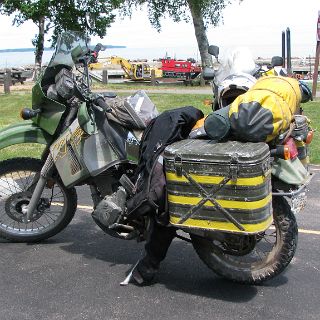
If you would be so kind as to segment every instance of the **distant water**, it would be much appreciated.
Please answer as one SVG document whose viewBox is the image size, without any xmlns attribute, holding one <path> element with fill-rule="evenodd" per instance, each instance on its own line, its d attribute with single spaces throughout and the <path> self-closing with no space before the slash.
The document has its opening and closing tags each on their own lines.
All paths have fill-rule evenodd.
<svg viewBox="0 0 320 320">
<path fill-rule="evenodd" d="M 151 60 L 165 57 L 166 54 L 173 58 L 182 59 L 193 58 L 199 61 L 200 57 L 197 48 L 187 47 L 171 47 L 167 48 L 110 48 L 105 51 L 100 53 L 100 57 L 106 57 L 110 56 L 115 55 L 128 59 L 146 59 Z M 0 69 L 5 68 L 25 66 L 34 64 L 34 52 L 0 52 Z M 43 55 L 43 64 L 48 63 L 54 51 L 45 51 Z"/>
<path fill-rule="evenodd" d="M 32 52 L 0 52 L 0 69 L 5 68 L 25 66 L 34 64 L 34 53 Z M 43 55 L 43 60 L 45 61 L 49 61 L 51 56 L 52 56 L 53 51 L 45 51 Z"/>
</svg>

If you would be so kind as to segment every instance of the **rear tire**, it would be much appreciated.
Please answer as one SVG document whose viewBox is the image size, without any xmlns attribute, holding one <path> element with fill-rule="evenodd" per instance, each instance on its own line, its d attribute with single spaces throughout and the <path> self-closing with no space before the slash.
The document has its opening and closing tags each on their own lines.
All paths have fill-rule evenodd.
<svg viewBox="0 0 320 320">
<path fill-rule="evenodd" d="M 28 205 L 34 187 L 43 165 L 42 160 L 31 158 L 15 158 L 0 162 L 0 237 L 16 242 L 35 242 L 50 238 L 65 228 L 71 221 L 75 213 L 77 205 L 77 196 L 75 188 L 67 189 L 59 179 L 55 178 L 49 180 L 42 194 L 36 211 L 32 216 L 29 222 L 24 221 L 25 214 L 23 208 Z"/>
<path fill-rule="evenodd" d="M 280 274 L 287 266 L 293 258 L 297 246 L 298 234 L 297 222 L 286 199 L 282 197 L 274 197 L 273 202 L 273 209 L 274 223 L 273 227 L 269 228 L 265 233 L 255 236 L 255 247 L 248 254 L 244 252 L 244 255 L 233 255 L 221 248 L 221 244 L 195 235 L 191 235 L 192 243 L 201 260 L 211 269 L 216 273 L 230 280 L 247 284 L 259 284 Z M 258 254 L 258 246 L 265 246 L 269 243 L 272 249 L 268 252 L 264 252 L 266 256 L 260 255 L 260 261 L 252 259 L 253 253 Z M 272 246 L 268 239 L 264 244 L 263 239 L 270 230 L 275 238 L 275 242 Z"/>
</svg>

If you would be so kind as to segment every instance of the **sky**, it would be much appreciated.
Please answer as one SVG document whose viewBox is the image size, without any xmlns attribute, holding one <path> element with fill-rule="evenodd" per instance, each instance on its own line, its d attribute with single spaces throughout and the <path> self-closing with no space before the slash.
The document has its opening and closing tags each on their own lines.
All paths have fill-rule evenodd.
<svg viewBox="0 0 320 320">
<path fill-rule="evenodd" d="M 281 55 L 281 32 L 289 27 L 291 31 L 292 56 L 306 57 L 315 55 L 317 18 L 320 5 L 320 0 L 245 0 L 240 3 L 236 0 L 223 11 L 224 23 L 217 27 L 209 26 L 208 31 L 208 43 L 217 45 L 221 48 L 230 48 L 240 46 L 245 46 L 249 48 L 255 57 L 268 57 L 274 55 Z M 197 44 L 192 23 L 175 23 L 169 18 L 162 20 L 162 30 L 159 34 L 150 24 L 148 20 L 146 10 L 142 8 L 142 10 L 133 14 L 132 18 L 117 19 L 107 31 L 107 36 L 102 40 L 97 37 L 92 39 L 92 43 L 101 42 L 105 44 L 124 45 L 130 48 L 187 47 L 197 50 Z M 32 47 L 31 40 L 37 32 L 37 28 L 31 22 L 27 22 L 19 27 L 12 26 L 12 17 L 0 16 L 0 49 L 28 47 Z"/>
</svg>

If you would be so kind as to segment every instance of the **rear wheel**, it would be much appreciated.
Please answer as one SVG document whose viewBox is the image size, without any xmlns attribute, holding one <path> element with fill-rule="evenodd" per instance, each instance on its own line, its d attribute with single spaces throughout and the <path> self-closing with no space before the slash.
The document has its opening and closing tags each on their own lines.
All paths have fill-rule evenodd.
<svg viewBox="0 0 320 320">
<path fill-rule="evenodd" d="M 193 245 L 198 255 L 208 267 L 218 274 L 233 281 L 250 284 L 258 284 L 270 279 L 281 273 L 290 262 L 294 255 L 296 249 L 298 236 L 298 230 L 296 220 L 287 201 L 282 197 L 276 197 L 273 199 L 274 223 L 269 229 L 262 233 L 254 236 L 231 235 L 223 240 L 210 240 L 197 236 L 191 235 Z"/>
<path fill-rule="evenodd" d="M 26 221 L 26 209 L 29 203 L 43 165 L 41 160 L 30 158 L 16 158 L 0 162 L 0 237 L 13 241 L 20 242 L 34 242 L 49 238 L 56 234 L 66 227 L 72 219 L 76 210 L 77 202 L 77 196 L 74 188 L 67 189 L 58 178 L 49 179 L 42 194 L 36 209 L 28 221 Z"/>
</svg>

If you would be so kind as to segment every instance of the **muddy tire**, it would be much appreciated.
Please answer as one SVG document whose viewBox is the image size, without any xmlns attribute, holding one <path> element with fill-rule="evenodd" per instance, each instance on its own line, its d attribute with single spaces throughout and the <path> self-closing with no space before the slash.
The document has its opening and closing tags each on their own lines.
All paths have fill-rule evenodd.
<svg viewBox="0 0 320 320">
<path fill-rule="evenodd" d="M 191 236 L 193 246 L 202 261 L 217 274 L 230 280 L 237 282 L 249 284 L 259 284 L 280 274 L 288 265 L 294 256 L 297 245 L 298 233 L 297 222 L 286 199 L 282 197 L 274 197 L 273 202 L 273 207 L 274 225 L 263 234 L 256 235 L 255 246 L 249 253 L 242 255 L 234 255 L 224 250 L 220 243 L 196 236 Z M 270 250 L 258 254 L 258 246 L 266 247 L 270 243 Z M 269 238 L 265 244 L 263 240 L 269 232 L 272 236 L 275 239 L 273 244 Z M 254 258 L 255 253 L 259 256 Z"/>
</svg>

